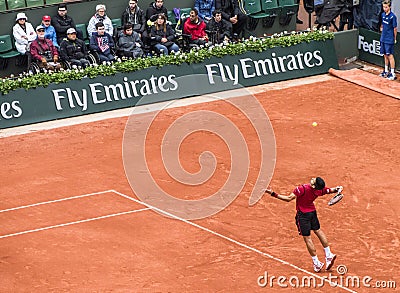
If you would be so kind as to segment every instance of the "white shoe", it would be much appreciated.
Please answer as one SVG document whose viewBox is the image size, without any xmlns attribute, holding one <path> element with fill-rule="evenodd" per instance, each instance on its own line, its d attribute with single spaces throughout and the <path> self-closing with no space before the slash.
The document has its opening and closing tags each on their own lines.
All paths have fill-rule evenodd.
<svg viewBox="0 0 400 293">
<path fill-rule="evenodd" d="M 331 254 L 331 256 L 326 258 L 326 270 L 330 270 L 334 264 L 334 263 L 336 259 L 337 255 L 333 254 Z"/>
<path fill-rule="evenodd" d="M 312 265 L 314 266 L 314 271 L 316 272 L 320 272 L 322 269 L 324 265 L 324 263 L 323 263 L 319 261 L 319 263 L 317 264 Z"/>
</svg>

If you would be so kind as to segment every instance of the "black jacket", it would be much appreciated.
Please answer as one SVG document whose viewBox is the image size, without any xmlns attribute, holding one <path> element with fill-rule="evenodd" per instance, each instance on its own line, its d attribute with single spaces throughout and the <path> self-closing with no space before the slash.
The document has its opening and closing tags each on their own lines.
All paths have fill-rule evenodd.
<svg viewBox="0 0 400 293">
<path fill-rule="evenodd" d="M 133 25 L 133 30 L 139 33 L 143 33 L 145 29 L 146 23 L 145 15 L 144 11 L 137 6 L 135 11 L 134 12 L 134 13 L 131 12 L 129 7 L 128 6 L 124 12 L 123 12 L 121 20 L 122 20 L 122 28 L 125 24 L 129 23 Z"/>
<path fill-rule="evenodd" d="M 157 19 L 158 14 L 163 13 L 167 18 L 167 8 L 166 8 L 163 6 L 160 7 L 162 8 L 157 8 L 154 2 L 150 4 L 146 11 L 146 20 L 149 20 L 153 22 Z"/>
<path fill-rule="evenodd" d="M 171 26 L 167 24 L 166 26 L 166 30 L 165 33 L 163 29 L 159 29 L 157 30 L 155 25 L 152 26 L 150 35 L 152 39 L 152 44 L 161 43 L 161 39 L 164 37 L 169 41 L 165 43 L 162 43 L 166 46 L 172 45 L 175 39 L 175 32 Z"/>
<path fill-rule="evenodd" d="M 62 38 L 66 38 L 67 36 L 66 31 L 67 33 L 68 28 L 75 28 L 76 30 L 76 26 L 73 20 L 70 16 L 66 15 L 63 19 L 58 13 L 57 15 L 51 18 L 51 23 L 55 29 L 57 36 L 58 39 Z"/>
<path fill-rule="evenodd" d="M 232 26 L 230 22 L 224 19 L 221 19 L 221 21 L 217 23 L 214 18 L 208 22 L 207 25 L 206 29 L 211 33 L 215 33 L 217 38 L 217 42 L 221 42 L 224 40 L 225 36 L 229 38 L 231 38 L 231 36 Z"/>
<path fill-rule="evenodd" d="M 240 11 L 239 7 L 238 0 L 215 0 L 215 10 L 221 10 L 222 12 L 222 18 L 226 20 L 229 20 L 231 16 L 239 15 Z"/>
<path fill-rule="evenodd" d="M 63 60 L 65 60 L 69 61 L 72 59 L 79 59 L 83 58 L 88 59 L 86 46 L 83 40 L 77 39 L 74 41 L 72 41 L 68 39 L 64 39 L 60 46 L 60 55 Z"/>
</svg>

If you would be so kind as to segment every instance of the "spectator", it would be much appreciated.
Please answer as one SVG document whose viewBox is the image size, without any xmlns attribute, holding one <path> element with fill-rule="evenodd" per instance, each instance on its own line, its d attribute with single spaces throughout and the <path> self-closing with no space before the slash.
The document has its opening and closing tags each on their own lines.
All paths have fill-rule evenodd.
<svg viewBox="0 0 400 293">
<path fill-rule="evenodd" d="M 60 45 L 61 44 L 63 39 L 67 38 L 67 30 L 70 28 L 74 28 L 77 32 L 77 37 L 81 39 L 83 39 L 83 33 L 81 30 L 77 30 L 76 27 L 74 20 L 68 15 L 67 14 L 67 7 L 65 3 L 61 3 L 58 6 L 57 16 L 56 14 L 51 20 L 51 24 L 55 29 L 57 37 L 57 41 Z"/>
<path fill-rule="evenodd" d="M 177 44 L 174 43 L 175 37 L 175 31 L 171 27 L 171 26 L 166 23 L 166 16 L 161 12 L 156 20 L 155 24 L 152 26 L 150 35 L 154 41 L 154 46 L 159 53 L 166 55 L 171 52 L 178 52 L 179 48 Z"/>
<path fill-rule="evenodd" d="M 143 44 L 137 32 L 133 31 L 133 27 L 132 24 L 128 23 L 124 25 L 124 31 L 119 33 L 118 43 L 118 47 L 119 51 L 123 56 L 127 57 L 131 57 L 135 58 L 143 56 L 143 52 L 142 48 Z"/>
<path fill-rule="evenodd" d="M 51 18 L 49 15 L 45 15 L 42 17 L 42 21 L 41 25 L 44 27 L 45 31 L 45 38 L 47 39 L 49 39 L 54 43 L 52 44 L 58 48 L 59 48 L 59 44 L 57 42 L 57 37 L 55 29 L 51 24 Z"/>
<path fill-rule="evenodd" d="M 111 36 L 113 36 L 113 27 L 111 19 L 106 15 L 106 6 L 102 4 L 100 4 L 96 6 L 96 12 L 89 21 L 87 29 L 88 34 L 89 38 L 91 37 L 94 32 L 96 32 L 96 24 L 100 22 L 103 23 L 103 24 L 105 28 L 105 32 L 109 34 Z"/>
<path fill-rule="evenodd" d="M 209 22 L 207 24 L 207 28 L 205 28 L 209 31 L 208 33 L 211 40 L 211 33 L 212 35 L 213 43 L 221 43 L 225 41 L 230 41 L 231 35 L 232 27 L 231 23 L 223 19 L 222 18 L 222 12 L 216 9 L 213 13 L 213 19 Z"/>
<path fill-rule="evenodd" d="M 31 23 L 27 22 L 27 16 L 22 12 L 17 14 L 16 19 L 16 23 L 13 28 L 13 36 L 15 40 L 15 46 L 18 51 L 22 54 L 25 54 L 29 49 L 30 44 L 35 40 L 37 36 L 35 31 Z"/>
<path fill-rule="evenodd" d="M 246 24 L 247 20 L 247 16 L 240 11 L 239 7 L 238 0 L 215 0 L 215 9 L 217 10 L 221 10 L 222 14 L 222 18 L 228 21 L 232 24 L 233 34 L 238 37 L 240 37 L 244 32 L 244 28 Z"/>
<path fill-rule="evenodd" d="M 143 10 L 137 5 L 137 0 L 130 0 L 129 5 L 123 13 L 121 18 L 123 27 L 128 23 L 132 24 L 132 27 L 133 31 L 138 33 L 140 37 L 141 37 L 146 27 L 146 23 L 145 14 Z"/>
<path fill-rule="evenodd" d="M 159 13 L 160 14 L 165 14 L 163 15 L 167 16 L 167 7 L 166 9 L 163 5 L 163 0 L 155 0 L 155 2 L 151 3 L 147 9 L 146 12 L 146 21 L 150 20 L 151 22 L 155 22 L 158 18 Z"/>
<path fill-rule="evenodd" d="M 211 20 L 213 16 L 213 12 L 215 11 L 215 5 L 214 0 L 195 0 L 194 8 L 197 9 L 199 17 L 205 21 L 206 23 L 210 21 Z"/>
<path fill-rule="evenodd" d="M 36 29 L 37 37 L 31 44 L 30 48 L 30 52 L 32 59 L 37 61 L 39 66 L 41 69 L 52 70 L 52 71 L 61 69 L 61 65 L 58 61 L 59 59 L 59 55 L 57 49 L 53 44 L 51 40 L 45 38 L 45 28 L 40 25 Z"/>
<path fill-rule="evenodd" d="M 90 39 L 90 49 L 96 52 L 97 52 L 100 61 L 114 61 L 115 58 L 111 51 L 114 47 L 114 43 L 113 38 L 110 34 L 105 31 L 105 27 L 103 23 L 102 22 L 98 22 L 95 26 L 96 30 L 92 35 Z"/>
<path fill-rule="evenodd" d="M 90 65 L 88 58 L 87 50 L 84 41 L 77 38 L 77 31 L 73 28 L 69 28 L 67 31 L 67 38 L 63 40 L 60 46 L 60 56 L 62 59 L 71 63 L 71 65 L 75 65 L 79 67 L 86 67 Z"/>
<path fill-rule="evenodd" d="M 201 19 L 199 18 L 197 9 L 192 9 L 190 12 L 189 16 L 185 21 L 183 27 L 183 33 L 191 36 L 191 40 L 190 43 L 198 45 L 205 45 L 208 41 L 208 39 L 205 31 L 206 27 L 206 26 L 205 22 Z"/>
</svg>

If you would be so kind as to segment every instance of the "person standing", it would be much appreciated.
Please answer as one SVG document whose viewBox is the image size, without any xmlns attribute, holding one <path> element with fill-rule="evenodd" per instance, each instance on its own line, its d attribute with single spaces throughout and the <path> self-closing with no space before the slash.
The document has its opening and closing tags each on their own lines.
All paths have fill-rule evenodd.
<svg viewBox="0 0 400 293">
<path fill-rule="evenodd" d="M 13 36 L 15 40 L 15 46 L 18 51 L 19 52 L 24 55 L 29 49 L 30 44 L 36 39 L 37 35 L 31 23 L 27 22 L 27 16 L 22 12 L 21 12 L 17 14 L 16 19 L 16 23 L 13 28 Z"/>
<path fill-rule="evenodd" d="M 385 77 L 390 80 L 396 80 L 395 69 L 395 60 L 393 55 L 394 51 L 394 44 L 396 43 L 397 31 L 397 18 L 395 14 L 391 10 L 391 3 L 389 0 L 385 0 L 382 4 L 383 8 L 383 11 L 381 15 L 381 27 L 380 48 L 380 52 L 384 57 L 384 69 L 380 76 Z M 389 70 L 389 65 L 390 67 L 390 73 Z"/>
<path fill-rule="evenodd" d="M 323 246 L 325 252 L 326 270 L 330 270 L 334 264 L 337 256 L 331 252 L 327 237 L 321 229 L 314 202 L 317 198 L 326 194 L 337 192 L 343 188 L 339 186 L 332 188 L 325 188 L 325 181 L 320 177 L 316 177 L 311 179 L 309 184 L 304 184 L 298 187 L 288 196 L 279 194 L 270 189 L 265 190 L 265 193 L 270 194 L 271 196 L 283 201 L 289 202 L 296 198 L 296 215 L 295 219 L 299 234 L 302 235 L 307 247 L 307 249 L 312 258 L 314 270 L 316 272 L 320 272 L 324 265 L 318 258 L 311 236 L 311 230 L 315 233 Z"/>
</svg>

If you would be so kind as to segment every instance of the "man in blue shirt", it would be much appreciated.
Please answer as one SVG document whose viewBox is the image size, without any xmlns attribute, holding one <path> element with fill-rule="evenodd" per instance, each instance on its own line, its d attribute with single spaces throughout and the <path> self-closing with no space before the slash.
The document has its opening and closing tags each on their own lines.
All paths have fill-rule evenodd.
<svg viewBox="0 0 400 293">
<path fill-rule="evenodd" d="M 382 22 L 381 27 L 380 48 L 380 52 L 384 57 L 384 71 L 380 75 L 381 77 L 385 77 L 391 80 L 395 80 L 396 76 L 394 71 L 395 69 L 395 62 L 393 54 L 394 52 L 394 44 L 396 43 L 397 29 L 397 18 L 395 14 L 391 10 L 391 3 L 389 0 L 385 0 L 382 4 L 383 6 L 383 12 L 381 16 Z M 389 65 L 390 67 L 390 73 L 389 70 Z"/>
</svg>

